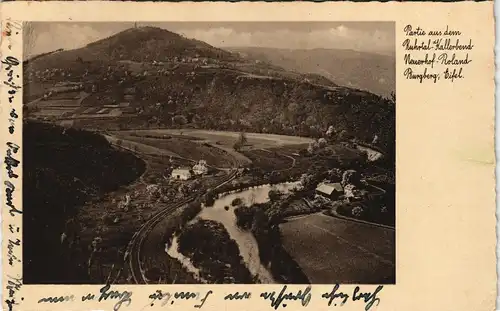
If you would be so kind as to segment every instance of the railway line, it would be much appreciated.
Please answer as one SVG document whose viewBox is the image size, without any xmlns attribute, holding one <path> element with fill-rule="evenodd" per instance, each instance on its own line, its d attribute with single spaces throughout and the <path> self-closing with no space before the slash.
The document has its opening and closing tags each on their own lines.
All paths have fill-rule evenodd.
<svg viewBox="0 0 500 311">
<path fill-rule="evenodd" d="M 157 225 L 174 212 L 183 206 L 188 204 L 203 196 L 203 194 L 195 196 L 191 196 L 180 201 L 170 204 L 166 207 L 154 215 L 144 223 L 134 235 L 128 244 L 125 252 L 123 258 L 125 265 L 123 266 L 128 266 L 133 281 L 137 284 L 147 284 L 148 281 L 144 274 L 146 269 L 143 267 L 142 258 L 141 260 L 143 246 L 149 234 L 154 230 Z M 243 164 L 236 157 L 232 157 L 232 168 L 229 174 L 220 177 L 216 177 L 216 182 L 213 188 L 216 189 L 231 181 L 237 176 L 238 168 Z M 141 156 L 144 150 L 138 151 L 121 144 L 118 147 Z M 105 132 L 104 131 L 103 136 L 114 145 L 116 145 L 114 137 Z M 117 280 L 122 271 L 123 267 L 113 279 L 113 283 Z M 194 162 L 195 161 L 177 156 L 175 157 Z M 141 143 L 133 142 L 133 144 L 142 145 Z M 160 148 L 157 153 L 161 153 Z M 121 140 L 123 141 L 128 142 L 127 140 Z"/>
<path fill-rule="evenodd" d="M 128 262 L 130 272 L 135 283 L 140 284 L 147 284 L 148 282 L 144 275 L 144 271 L 141 260 L 141 251 L 145 240 L 150 232 L 166 217 L 179 208 L 197 199 L 199 196 L 193 196 L 170 205 L 150 218 L 134 235 L 128 246 L 123 259 Z M 237 169 L 233 169 L 233 171 L 218 182 L 216 188 L 221 186 L 235 178 L 237 173 Z"/>
</svg>

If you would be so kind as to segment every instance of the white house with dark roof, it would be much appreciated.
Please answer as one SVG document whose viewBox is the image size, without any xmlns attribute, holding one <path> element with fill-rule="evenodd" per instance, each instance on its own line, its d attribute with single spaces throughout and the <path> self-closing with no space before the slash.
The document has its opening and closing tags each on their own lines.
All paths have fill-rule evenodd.
<svg viewBox="0 0 500 311">
<path fill-rule="evenodd" d="M 177 168 L 172 171 L 171 176 L 172 179 L 181 180 L 188 180 L 192 178 L 192 176 L 191 169 L 182 167 L 183 168 Z"/>
</svg>

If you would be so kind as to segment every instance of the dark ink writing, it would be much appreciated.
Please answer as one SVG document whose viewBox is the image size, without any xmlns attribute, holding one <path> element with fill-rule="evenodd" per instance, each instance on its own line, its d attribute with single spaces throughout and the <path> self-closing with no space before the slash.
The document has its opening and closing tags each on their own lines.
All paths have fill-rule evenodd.
<svg viewBox="0 0 500 311">
<path fill-rule="evenodd" d="M 374 304 L 379 305 L 381 299 L 377 296 L 383 288 L 383 286 L 379 286 L 372 292 L 361 292 L 359 286 L 356 286 L 351 296 L 350 295 L 339 290 L 341 285 L 336 284 L 331 292 L 325 293 L 321 297 L 328 300 L 328 306 L 335 306 L 339 305 L 341 306 L 347 303 L 351 297 L 351 301 L 363 301 L 365 304 L 365 310 L 368 311 Z"/>
<path fill-rule="evenodd" d="M 251 295 L 251 293 L 249 292 L 244 292 L 240 294 L 239 292 L 234 292 L 236 293 L 229 294 L 224 297 L 224 300 L 239 300 L 250 299 Z"/>
<path fill-rule="evenodd" d="M 7 292 L 7 296 L 5 302 L 7 305 L 9 311 L 13 310 L 14 306 L 19 304 L 16 300 L 16 295 L 19 291 L 21 289 L 22 283 L 22 279 L 18 277 L 7 276 L 8 281 L 6 286 Z M 25 299 L 21 297 L 21 301 Z"/>
<path fill-rule="evenodd" d="M 8 94 L 10 95 L 8 98 L 9 103 L 13 103 L 14 96 L 21 87 L 21 86 L 16 84 L 15 80 L 14 82 L 14 77 L 19 80 L 20 76 L 19 75 L 14 73 L 15 68 L 20 64 L 19 60 L 16 58 L 12 56 L 7 56 L 3 61 L 2 59 L 2 64 L 6 65 L 5 67 L 5 71 L 7 71 L 7 75 L 8 79 L 3 83 L 9 87 Z"/>
<path fill-rule="evenodd" d="M 110 289 L 111 286 L 108 284 L 101 288 L 100 291 L 101 294 L 98 300 L 100 302 L 104 300 L 113 299 L 118 299 L 118 301 L 114 306 L 113 310 L 115 311 L 119 310 L 123 303 L 127 303 L 127 306 L 130 305 L 131 301 L 132 292 L 126 291 L 121 292 L 117 291 L 111 290 Z"/>
<path fill-rule="evenodd" d="M 14 249 L 21 246 L 21 240 L 19 239 L 17 239 L 14 241 L 10 239 L 9 239 L 7 248 L 8 248 L 7 254 L 8 258 L 8 262 L 10 266 L 13 266 L 15 262 L 21 262 L 21 261 L 14 253 Z"/>
<path fill-rule="evenodd" d="M 340 305 L 344 305 L 348 300 L 349 299 L 349 295 L 342 292 L 337 292 L 340 286 L 339 284 L 336 284 L 332 290 L 332 291 L 328 293 L 324 293 L 321 298 L 329 299 L 328 304 L 330 307 L 333 303 L 335 307 L 336 306 L 335 299 L 339 298 L 339 301 Z"/>
<path fill-rule="evenodd" d="M 374 304 L 378 305 L 380 302 L 380 298 L 377 297 L 377 295 L 383 288 L 383 286 L 378 286 L 374 292 L 372 293 L 368 292 L 364 293 L 360 292 L 360 290 L 359 286 L 356 286 L 356 287 L 353 294 L 353 301 L 361 300 L 361 299 L 366 303 L 365 308 L 366 311 L 368 311 Z"/>
<path fill-rule="evenodd" d="M 74 295 L 70 295 L 72 296 L 68 296 L 50 297 L 42 298 L 38 300 L 38 303 L 57 303 L 74 301 Z"/>
<path fill-rule="evenodd" d="M 286 307 L 287 305 L 283 301 L 290 300 L 294 301 L 299 300 L 304 307 L 308 305 L 311 299 L 311 288 L 309 285 L 304 291 L 300 290 L 296 293 L 286 293 L 287 286 L 285 285 L 280 292 L 276 298 L 276 291 L 270 292 L 264 292 L 259 295 L 266 300 L 271 300 L 271 306 L 276 310 L 281 306 Z"/>
<path fill-rule="evenodd" d="M 451 29 L 448 25 L 442 29 L 432 29 L 426 30 L 417 26 L 407 25 L 402 29 L 406 37 L 402 44 L 403 48 L 409 52 L 404 54 L 404 63 L 407 67 L 404 70 L 403 75 L 406 80 L 417 81 L 421 83 L 428 81 L 435 83 L 441 80 L 453 82 L 465 78 L 465 69 L 472 61 L 470 52 L 475 47 L 471 38 L 462 38 L 462 31 Z M 456 68 L 443 68 L 440 66 L 456 66 Z"/>
<path fill-rule="evenodd" d="M 94 294 L 90 294 L 90 293 L 84 296 L 82 296 L 82 301 L 94 300 L 95 299 L 95 295 Z"/>
<path fill-rule="evenodd" d="M 200 303 L 193 306 L 196 308 L 202 308 L 205 303 L 207 299 L 214 292 L 210 289 L 207 293 L 201 294 L 198 292 L 175 292 L 173 295 L 168 292 L 162 292 L 161 290 L 157 290 L 152 294 L 148 296 L 151 300 L 150 305 L 151 307 L 155 305 L 155 302 L 161 302 L 161 306 L 166 306 L 169 302 L 173 305 L 176 300 L 200 300 Z"/>
<path fill-rule="evenodd" d="M 9 132 L 10 134 L 14 134 L 15 130 L 15 121 L 18 117 L 17 113 L 16 113 L 15 109 L 12 109 L 10 113 L 10 118 L 8 119 L 9 123 Z"/>
<path fill-rule="evenodd" d="M 20 161 L 14 158 L 13 155 L 17 153 L 19 149 L 19 146 L 13 143 L 9 142 L 7 144 L 8 148 L 6 152 L 6 156 L 5 159 L 4 159 L 9 179 L 10 178 L 16 178 L 20 177 L 16 174 L 15 174 L 13 169 L 18 167 Z"/>
</svg>

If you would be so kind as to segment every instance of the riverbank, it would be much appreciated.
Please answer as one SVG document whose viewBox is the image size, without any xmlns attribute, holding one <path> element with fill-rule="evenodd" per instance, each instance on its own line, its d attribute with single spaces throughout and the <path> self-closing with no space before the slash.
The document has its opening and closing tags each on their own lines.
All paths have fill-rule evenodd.
<svg viewBox="0 0 500 311">
<path fill-rule="evenodd" d="M 317 210 L 305 204 L 300 204 L 299 197 L 305 194 L 300 191 L 294 191 L 284 194 L 272 189 L 269 192 L 269 201 L 250 205 L 240 205 L 234 211 L 236 218 L 236 223 L 238 227 L 252 233 L 258 244 L 260 263 L 268 268 L 276 282 L 288 284 L 305 284 L 310 283 L 307 277 L 299 266 L 283 247 L 283 238 L 280 231 L 279 224 L 285 222 L 285 218 L 314 212 Z"/>
<path fill-rule="evenodd" d="M 234 240 L 232 240 L 222 224 L 215 221 L 205 220 L 199 220 L 187 225 L 181 232 L 178 238 L 178 251 L 187 258 L 189 258 L 193 264 L 199 271 L 199 276 L 211 284 L 245 284 L 254 283 L 254 279 L 245 265 L 242 257 L 240 256 L 238 246 Z"/>
<path fill-rule="evenodd" d="M 283 247 L 282 237 L 279 228 L 278 223 L 273 223 L 264 210 L 266 208 L 264 204 L 260 206 L 254 206 L 247 208 L 241 207 L 237 209 L 238 226 L 245 230 L 250 231 L 256 239 L 258 245 L 261 264 L 267 266 L 273 277 L 277 282 L 287 284 L 309 284 L 310 282 L 300 267 L 290 255 L 286 251 Z"/>
</svg>

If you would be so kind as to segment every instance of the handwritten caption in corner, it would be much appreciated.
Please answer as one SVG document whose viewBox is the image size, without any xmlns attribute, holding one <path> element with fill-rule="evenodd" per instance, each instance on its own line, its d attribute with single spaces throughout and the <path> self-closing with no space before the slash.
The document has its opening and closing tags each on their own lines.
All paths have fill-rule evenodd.
<svg viewBox="0 0 500 311">
<path fill-rule="evenodd" d="M 466 67 L 472 62 L 471 53 L 474 47 L 472 38 L 466 38 L 461 30 L 451 29 L 448 25 L 442 29 L 424 29 L 418 26 L 406 25 L 403 30 L 405 38 L 402 44 L 404 51 L 404 70 L 403 74 L 405 79 L 421 83 L 427 82 L 436 83 L 444 81 L 453 82 L 467 78 Z"/>
<path fill-rule="evenodd" d="M 21 41 L 21 23 L 9 20 L 2 21 L 2 38 L 6 43 L 2 46 L 7 48 L 2 50 L 3 54 L 0 64 L 1 72 L 1 101 L 0 112 L 7 110 L 6 117 L 0 124 L 5 125 L 0 130 L 5 132 L 7 140 L 2 149 L 4 153 L 3 158 L 4 175 L 3 182 L 5 199 L 4 204 L 4 209 L 2 213 L 4 226 L 8 228 L 3 244 L 6 249 L 7 256 L 6 261 L 8 267 L 4 271 L 6 277 L 3 301 L 6 310 L 13 310 L 25 299 L 19 293 L 23 284 L 22 277 L 19 273 L 22 269 L 21 255 L 22 251 L 22 231 L 19 224 L 22 214 L 22 208 L 16 204 L 16 199 L 20 194 L 17 190 L 21 182 L 18 170 L 21 162 L 20 155 L 20 147 L 14 135 L 18 133 L 17 129 L 20 118 L 18 114 L 22 108 L 21 95 L 22 82 L 20 76 L 21 62 L 14 56 L 15 44 Z"/>
<path fill-rule="evenodd" d="M 290 305 L 297 307 L 307 307 L 313 299 L 313 294 L 311 286 L 307 286 L 299 289 L 289 289 L 287 285 L 283 285 L 279 291 L 269 291 L 254 293 L 245 291 L 243 292 L 233 292 L 220 295 L 216 291 L 210 290 L 199 292 L 182 291 L 174 292 L 169 292 L 158 289 L 148 296 L 149 301 L 147 305 L 139 307 L 141 311 L 146 310 L 161 308 L 161 309 L 179 307 L 183 302 L 191 305 L 182 305 L 183 308 L 201 309 L 217 300 L 224 301 L 228 303 L 247 300 L 257 297 L 269 304 L 269 307 L 274 310 L 283 309 Z M 371 308 L 379 305 L 381 301 L 380 296 L 383 286 L 379 285 L 373 290 L 363 290 L 357 285 L 353 290 L 350 286 L 348 290 L 343 290 L 339 284 L 335 284 L 330 291 L 319 293 L 318 298 L 332 308 L 342 306 L 350 303 L 356 303 L 360 305 L 360 310 L 369 311 Z M 94 293 L 91 292 L 79 298 L 72 294 L 62 295 L 64 296 L 43 297 L 38 300 L 38 304 L 59 304 L 78 301 L 85 302 L 91 301 L 98 302 L 108 302 L 112 301 L 114 303 L 113 310 L 117 311 L 123 308 L 129 307 L 130 309 L 137 310 L 137 306 L 132 305 L 133 291 L 113 289 L 111 285 L 106 285 Z"/>
</svg>

